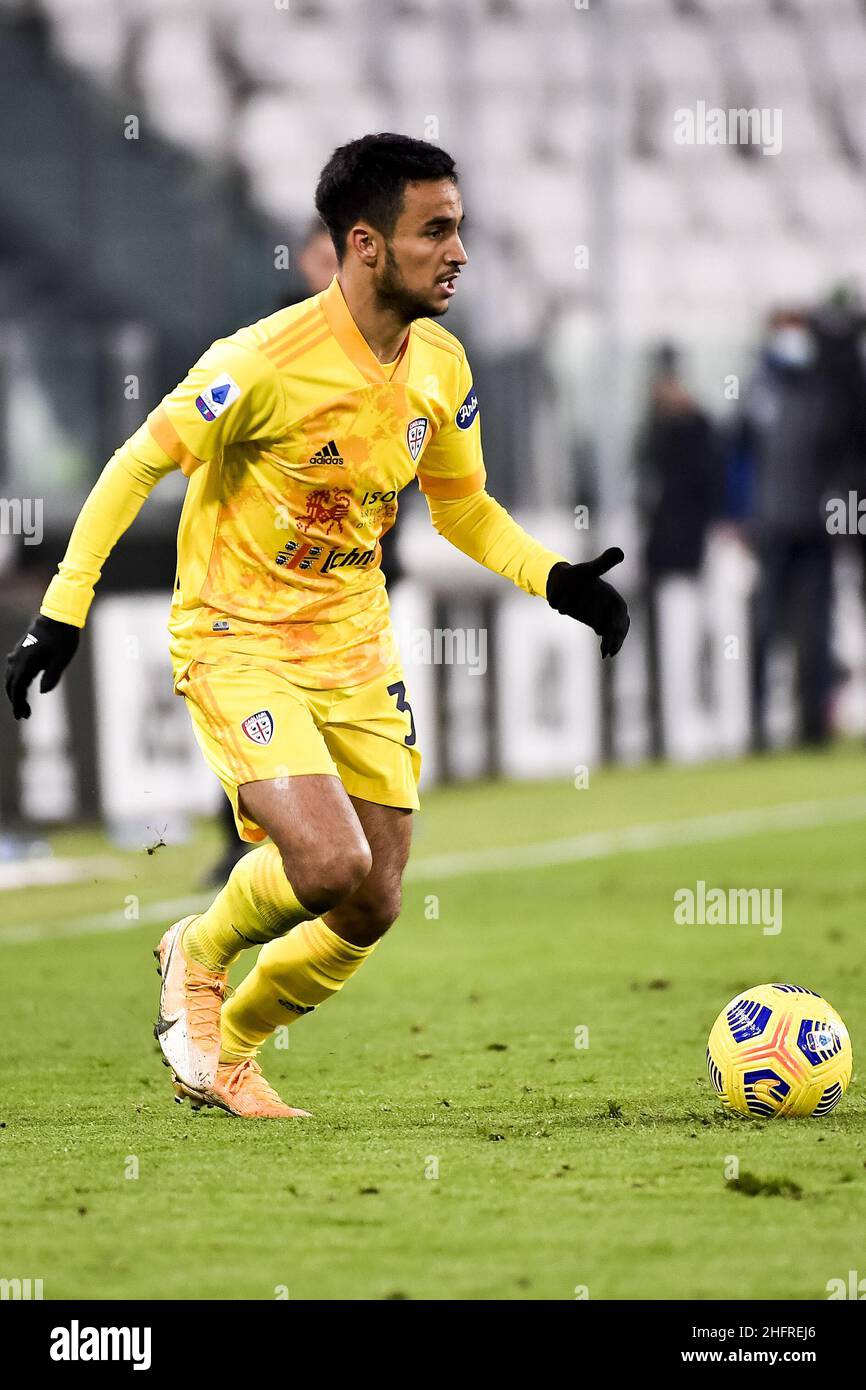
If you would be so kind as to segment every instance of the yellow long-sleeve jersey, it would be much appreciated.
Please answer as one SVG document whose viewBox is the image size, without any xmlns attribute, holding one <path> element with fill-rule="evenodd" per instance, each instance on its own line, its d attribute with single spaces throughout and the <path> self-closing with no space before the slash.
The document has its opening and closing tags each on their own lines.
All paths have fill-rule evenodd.
<svg viewBox="0 0 866 1390">
<path fill-rule="evenodd" d="M 380 538 L 395 523 L 398 493 L 416 476 L 428 502 L 434 526 L 460 550 L 534 594 L 544 595 L 549 569 L 562 557 L 533 540 L 486 491 L 478 403 L 464 349 L 453 335 L 428 318 L 413 322 L 396 365 L 382 366 L 353 321 L 336 277 L 326 291 L 216 342 L 110 460 L 81 510 L 63 560 L 44 597 L 42 614 L 83 627 L 105 559 L 162 475 L 180 467 L 189 480 L 178 533 L 178 564 L 169 620 L 170 648 L 176 681 L 195 659 L 219 662 L 224 652 L 285 663 L 291 679 L 301 686 L 327 689 L 358 684 L 386 671 L 397 660 L 380 563 Z"/>
</svg>

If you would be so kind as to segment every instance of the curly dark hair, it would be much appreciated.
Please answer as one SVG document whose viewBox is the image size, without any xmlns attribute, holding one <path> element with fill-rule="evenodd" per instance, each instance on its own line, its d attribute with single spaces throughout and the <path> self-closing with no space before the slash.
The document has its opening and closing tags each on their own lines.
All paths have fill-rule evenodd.
<svg viewBox="0 0 866 1390">
<path fill-rule="evenodd" d="M 453 159 L 443 150 L 428 142 L 393 133 L 378 133 L 364 136 L 336 149 L 321 172 L 315 193 L 315 206 L 332 239 L 340 263 L 345 255 L 347 233 L 358 219 L 363 218 L 389 238 L 403 207 L 404 190 L 407 183 L 427 180 L 450 179 L 456 183 L 458 177 Z"/>
</svg>

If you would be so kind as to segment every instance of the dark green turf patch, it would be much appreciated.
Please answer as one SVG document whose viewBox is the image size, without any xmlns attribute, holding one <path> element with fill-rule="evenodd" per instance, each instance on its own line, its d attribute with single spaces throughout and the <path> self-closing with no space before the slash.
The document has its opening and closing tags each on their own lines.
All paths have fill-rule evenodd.
<svg viewBox="0 0 866 1390">
<path fill-rule="evenodd" d="M 762 1179 L 747 1171 L 743 1171 L 738 1177 L 727 1180 L 726 1185 L 728 1189 L 750 1197 L 759 1196 L 777 1196 L 799 1200 L 803 1195 L 803 1190 L 800 1185 L 791 1179 L 783 1177 L 773 1177 Z"/>
</svg>

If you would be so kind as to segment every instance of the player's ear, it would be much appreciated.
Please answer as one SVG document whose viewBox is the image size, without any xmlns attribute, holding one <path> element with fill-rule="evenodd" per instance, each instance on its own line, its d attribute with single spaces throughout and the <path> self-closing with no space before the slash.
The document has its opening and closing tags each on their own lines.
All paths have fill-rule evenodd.
<svg viewBox="0 0 866 1390">
<path fill-rule="evenodd" d="M 353 226 L 348 235 L 348 244 L 355 252 L 363 263 L 372 268 L 377 262 L 379 250 L 378 239 L 372 229 L 365 224 L 361 223 Z"/>
</svg>

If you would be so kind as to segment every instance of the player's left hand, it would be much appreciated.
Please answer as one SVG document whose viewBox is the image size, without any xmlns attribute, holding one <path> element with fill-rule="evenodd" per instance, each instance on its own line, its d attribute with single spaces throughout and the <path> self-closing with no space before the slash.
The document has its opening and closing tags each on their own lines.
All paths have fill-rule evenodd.
<svg viewBox="0 0 866 1390">
<path fill-rule="evenodd" d="M 601 657 L 615 655 L 621 648 L 629 628 L 630 619 L 626 602 L 615 588 L 599 577 L 624 560 L 624 552 L 619 547 L 611 547 L 594 560 L 580 564 L 556 563 L 549 572 L 546 589 L 547 599 L 552 608 L 589 626 L 601 637 Z"/>
</svg>

